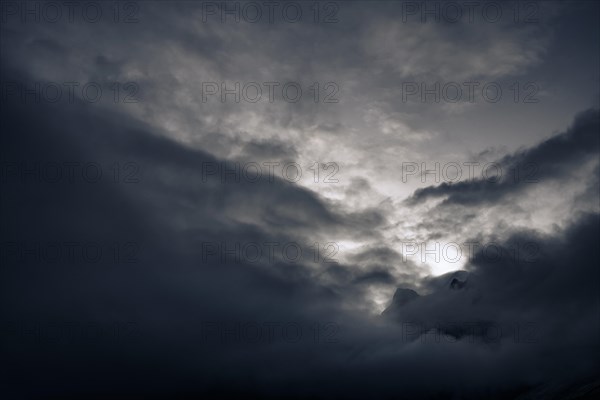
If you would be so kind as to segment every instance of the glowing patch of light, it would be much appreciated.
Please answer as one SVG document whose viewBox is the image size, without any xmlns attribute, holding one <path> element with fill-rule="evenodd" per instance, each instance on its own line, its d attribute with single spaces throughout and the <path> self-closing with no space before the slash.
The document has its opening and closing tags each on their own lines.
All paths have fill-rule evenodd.
<svg viewBox="0 0 600 400">
<path fill-rule="evenodd" d="M 338 241 L 336 242 L 339 247 L 340 251 L 352 251 L 361 247 L 363 244 L 359 242 L 351 241 Z"/>
<path fill-rule="evenodd" d="M 432 260 L 427 262 L 427 263 L 431 270 L 431 274 L 434 276 L 438 276 L 454 271 L 463 269 L 465 263 L 463 260 L 457 261 L 459 262 L 452 263 L 442 260 L 440 262 L 436 262 Z"/>
</svg>

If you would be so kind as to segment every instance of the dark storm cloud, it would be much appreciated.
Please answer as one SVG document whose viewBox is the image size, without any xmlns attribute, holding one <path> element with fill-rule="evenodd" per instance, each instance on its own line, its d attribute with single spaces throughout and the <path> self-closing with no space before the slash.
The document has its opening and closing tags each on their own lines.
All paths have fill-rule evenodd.
<svg viewBox="0 0 600 400">
<path fill-rule="evenodd" d="M 326 277 L 318 278 L 303 264 L 201 263 L 200 241 L 284 241 L 303 236 L 303 231 L 347 230 L 352 225 L 309 192 L 287 183 L 225 185 L 213 179 L 203 183 L 198 171 L 203 161 L 217 161 L 214 157 L 154 135 L 145 125 L 115 113 L 99 112 L 85 104 L 60 105 L 3 103 L 2 122 L 7 134 L 2 137 L 3 162 L 94 161 L 104 166 L 115 161 L 131 161 L 142 167 L 140 182 L 128 186 L 107 180 L 95 184 L 42 182 L 5 176 L 2 209 L 20 211 L 3 215 L 2 242 L 115 241 L 140 243 L 136 264 L 116 264 L 107 259 L 94 264 L 48 264 L 30 259 L 14 260 L 15 254 L 3 253 L 2 308 L 5 325 L 3 351 L 12 366 L 4 376 L 12 383 L 5 390 L 29 394 L 84 395 L 97 389 L 106 394 L 132 393 L 159 397 L 174 390 L 188 395 L 250 393 L 265 397 L 282 395 L 292 390 L 299 395 L 365 397 L 376 384 L 380 391 L 426 397 L 462 390 L 465 397 L 480 397 L 486 386 L 471 383 L 474 376 L 501 389 L 507 385 L 531 383 L 518 376 L 529 371 L 527 365 L 509 373 L 517 360 L 522 360 L 523 346 L 508 344 L 500 352 L 467 340 L 414 351 L 401 326 L 357 316 L 345 310 L 350 295 L 362 296 L 366 284 L 391 285 L 406 279 L 389 267 L 397 254 L 382 247 L 357 256 L 354 262 L 365 269 L 341 265 L 320 268 Z M 33 320 L 46 324 L 84 321 L 111 328 L 111 321 L 134 322 L 131 335 L 105 340 L 45 341 L 43 334 L 27 341 Z M 221 328 L 230 333 L 241 320 L 261 324 L 294 322 L 304 328 L 301 342 L 292 342 L 278 336 L 267 342 L 227 336 L 224 343 L 218 333 Z M 457 305 L 450 315 L 456 318 L 477 318 L 470 301 L 447 298 L 424 307 L 420 316 L 424 321 L 445 317 L 440 310 L 450 312 L 445 303 Z M 503 300 L 482 302 L 487 322 L 502 314 Z M 490 371 L 477 371 L 479 363 L 482 351 L 497 362 Z M 316 345 L 310 329 L 318 322 L 323 330 Z M 207 320 L 218 335 L 204 338 Z M 378 221 L 379 217 L 355 216 L 356 222 Z M 428 375 L 445 375 L 432 388 Z M 3 69 L 3 76 L 23 80 L 11 70 Z M 252 223 L 242 223 L 244 216 L 251 217 Z M 535 311 L 534 296 L 528 302 Z M 512 298 L 508 310 L 517 307 Z M 355 283 L 344 288 L 344 281 Z M 230 388 L 233 379 L 238 389 Z"/>
<path fill-rule="evenodd" d="M 288 24 L 276 30 L 264 24 L 200 24 L 199 3 L 186 2 L 163 8 L 162 3 L 144 2 L 139 25 L 24 26 L 2 26 L 1 79 L 29 85 L 62 71 L 82 80 L 126 81 L 133 72 L 150 107 L 136 116 L 128 110 L 81 102 L 25 104 L 14 98 L 1 100 L 2 155 L 0 304 L 2 327 L 0 394 L 10 398 L 176 397 L 343 398 L 505 398 L 520 395 L 563 397 L 551 386 L 582 385 L 579 378 L 598 374 L 598 363 L 590 356 L 598 351 L 597 303 L 598 214 L 582 214 L 566 231 L 543 235 L 534 231 L 516 232 L 502 244 L 531 239 L 542 246 L 535 263 L 515 263 L 510 259 L 490 261 L 478 253 L 466 273 L 421 280 L 422 271 L 385 244 L 390 209 L 345 207 L 285 180 L 221 183 L 219 175 L 202 176 L 206 163 L 232 165 L 240 159 L 296 158 L 300 152 L 296 143 L 245 136 L 246 115 L 230 128 L 231 138 L 198 116 L 212 116 L 220 122 L 239 115 L 236 103 L 214 108 L 198 108 L 198 80 L 231 78 L 236 80 L 365 79 L 353 92 L 397 102 L 398 94 L 380 91 L 401 77 L 474 75 L 518 70 L 537 60 L 540 48 L 525 52 L 515 40 L 531 31 L 517 30 L 499 43 L 516 51 L 488 53 L 486 45 L 502 39 L 490 24 L 482 42 L 460 30 L 447 35 L 429 26 L 419 26 L 417 39 L 388 53 L 381 38 L 407 38 L 415 27 L 398 25 L 398 10 L 392 2 L 343 4 L 343 23 L 334 25 Z M 299 243 L 305 251 L 317 240 L 338 237 L 382 241 L 336 264 L 281 260 L 259 262 L 205 259 L 203 243 Z M 571 130 L 534 148 L 501 159 L 506 168 L 521 162 L 539 162 L 540 180 L 564 179 L 572 168 L 597 155 L 596 110 L 581 115 Z M 316 126 L 340 139 L 353 121 L 345 121 L 331 109 L 315 108 L 308 97 L 302 103 L 267 105 L 259 125 L 298 129 L 307 141 Z M 34 246 L 55 243 L 97 243 L 106 255 L 96 262 L 38 260 Z M 97 182 L 39 179 L 34 164 L 66 162 L 100 164 L 104 176 Z M 520 193 L 513 184 L 471 182 L 463 188 L 475 204 Z M 366 299 L 372 288 L 390 290 L 398 285 L 416 292 L 400 291 L 385 318 L 368 317 Z M 240 322 L 261 326 L 295 324 L 303 330 L 299 341 L 278 333 L 257 338 L 239 331 Z M 103 327 L 103 334 L 72 338 L 51 328 L 76 323 Z M 431 239 L 456 229 L 455 218 L 434 223 L 425 216 L 418 225 Z M 469 201 L 451 187 L 426 188 L 419 201 L 438 194 L 459 205 Z M 192 144 L 162 131 L 151 118 L 183 120 L 174 132 L 190 134 Z M 369 179 L 353 178 L 346 193 L 357 196 L 376 188 Z M 583 195 L 585 201 L 597 196 L 597 175 Z M 498 341 L 491 329 L 500 326 L 507 329 Z M 191 87 L 193 96 L 173 97 Z M 14 165 L 19 165 L 24 176 L 14 176 Z M 372 8 L 380 13 L 370 17 L 364 12 Z M 114 336 L 115 321 L 124 329 Z M 231 157 L 216 157 L 208 148 Z"/>
<path fill-rule="evenodd" d="M 102 114 L 84 104 L 23 104 L 9 102 L 2 105 L 3 190 L 2 209 L 20 211 L 3 215 L 2 238 L 3 321 L 87 321 L 110 326 L 111 321 L 134 321 L 144 337 L 135 343 L 39 344 L 41 353 L 22 341 L 17 328 L 15 348 L 10 346 L 16 332 L 4 325 L 3 333 L 8 340 L 2 350 L 16 363 L 19 351 L 25 351 L 36 360 L 33 369 L 35 383 L 29 387 L 32 395 L 45 386 L 50 393 L 63 393 L 66 389 L 55 383 L 61 373 L 104 380 L 97 374 L 104 368 L 114 368 L 103 354 L 110 354 L 123 362 L 123 368 L 112 369 L 106 389 L 109 393 L 126 391 L 131 387 L 173 390 L 182 378 L 177 375 L 194 363 L 208 375 L 218 354 L 206 355 L 204 346 L 192 332 L 205 320 L 289 321 L 303 324 L 305 331 L 320 311 L 311 312 L 312 318 L 302 314 L 321 302 L 335 304 L 335 298 L 310 280 L 310 275 L 304 267 L 287 264 L 262 267 L 245 263 L 202 264 L 201 242 L 279 242 L 294 240 L 304 229 L 319 230 L 319 226 L 339 224 L 338 217 L 307 190 L 282 182 L 223 185 L 215 177 L 203 183 L 200 174 L 202 163 L 219 161 L 208 154 L 191 150 L 153 134 L 142 124 L 114 113 Z M 100 243 L 109 247 L 115 242 L 139 244 L 134 264 L 114 264 L 110 258 L 93 264 L 77 263 L 70 265 L 41 263 L 30 256 L 21 257 L 12 253 L 10 243 L 47 243 L 76 241 Z M 94 183 L 45 182 L 38 175 L 14 176 L 5 166 L 26 163 L 29 169 L 38 164 L 92 161 L 102 166 L 107 179 Z M 139 182 L 126 185 L 114 182 L 108 168 L 115 162 L 134 162 L 142 171 Z M 143 367 L 148 360 L 165 363 L 168 351 L 195 353 L 197 360 L 180 359 L 175 371 Z M 135 378 L 125 381 L 121 379 L 129 368 L 138 368 L 146 376 L 156 376 L 157 384 L 144 385 Z M 14 364 L 9 379 L 19 386 L 31 377 L 20 364 Z M 74 383 L 66 394 L 92 390 L 86 384 Z M 1 76 L 24 80 L 12 71 L 3 68 Z M 256 223 L 236 223 L 236 217 L 251 216 Z M 77 357 L 79 352 L 89 359 L 82 364 Z M 47 354 L 48 360 L 38 359 L 35 354 Z M 235 358 L 233 352 L 220 359 Z M 174 344 L 186 342 L 187 349 Z"/>
<path fill-rule="evenodd" d="M 215 177 L 203 182 L 200 172 L 203 163 L 220 161 L 209 155 L 155 135 L 147 126 L 130 118 L 83 104 L 27 104 L 3 101 L 1 119 L 6 133 L 2 138 L 3 183 L 2 210 L 16 210 L 2 215 L 2 271 L 3 359 L 12 363 L 3 384 L 8 394 L 76 396 L 95 392 L 94 386 L 107 395 L 129 393 L 160 397 L 173 390 L 191 394 L 231 393 L 230 380 L 235 379 L 240 390 L 268 396 L 285 393 L 292 384 L 298 394 L 346 392 L 342 381 L 324 382 L 321 377 L 342 366 L 367 331 L 366 322 L 352 316 L 341 306 L 360 302 L 364 289 L 344 288 L 343 280 L 354 280 L 357 286 L 394 283 L 389 272 L 376 267 L 359 275 L 353 268 L 319 266 L 323 284 L 305 265 L 278 262 L 270 264 L 202 262 L 201 242 L 282 242 L 332 230 L 351 230 L 353 222 L 375 227 L 381 218 L 375 211 L 341 216 L 333 212 L 312 193 L 286 182 L 223 184 Z M 53 263 L 31 254 L 31 245 L 76 242 L 97 243 L 107 251 L 115 243 L 135 243 L 137 251 L 132 263 L 115 263 L 111 255 L 91 264 L 81 260 Z M 262 325 L 294 323 L 304 329 L 301 343 L 294 343 L 280 336 L 256 343 L 246 338 L 224 344 L 217 333 L 216 344 L 202 337 L 206 322 L 233 329 L 239 321 Z M 91 161 L 102 167 L 107 179 L 96 182 L 50 182 L 35 171 L 35 165 L 70 162 L 83 164 Z M 141 168 L 136 183 L 114 182 L 110 165 L 131 162 Z M 56 326 L 83 326 L 103 327 L 103 335 L 92 338 L 57 334 Z M 24 83 L 26 78 L 4 67 L 1 76 Z M 114 322 L 131 328 L 113 336 Z M 325 330 L 314 344 L 314 324 Z M 21 165 L 30 171 L 24 175 L 8 167 Z M 306 381 L 314 383 L 319 389 L 304 389 Z M 14 253 L 14 244 L 27 250 Z M 352 301 L 343 300 L 347 295 L 357 295 Z M 67 385 L 62 376 L 71 376 Z"/>
<path fill-rule="evenodd" d="M 523 357 L 539 357 L 543 355 L 552 359 L 552 364 L 544 367 L 543 372 L 556 377 L 558 383 L 555 388 L 543 384 L 549 397 L 559 396 L 553 391 L 568 388 L 569 380 L 579 376 L 591 376 L 599 370 L 600 364 L 587 358 L 586 354 L 598 351 L 600 328 L 598 318 L 598 283 L 600 278 L 597 262 L 599 256 L 600 218 L 599 214 L 584 214 L 563 232 L 545 236 L 532 232 L 517 232 L 500 244 L 501 255 L 493 260 L 481 251 L 477 252 L 471 261 L 468 272 L 452 273 L 427 280 L 421 290 L 421 296 L 407 289 L 399 289 L 391 305 L 383 314 L 401 324 L 408 324 L 415 329 L 413 340 L 423 339 L 435 331 L 455 338 L 478 337 L 500 344 L 500 338 L 512 340 L 521 333 L 521 340 L 528 340 L 535 344 Z M 514 243 L 525 240 L 538 244 L 534 258 L 511 256 Z"/>
<path fill-rule="evenodd" d="M 506 196 L 515 195 L 533 185 L 552 180 L 560 180 L 573 175 L 580 167 L 597 158 L 599 153 L 599 110 L 590 109 L 578 115 L 573 124 L 567 131 L 551 138 L 530 149 L 506 156 L 497 161 L 493 171 L 487 179 L 481 178 L 452 183 L 445 182 L 437 186 L 431 186 L 416 190 L 412 196 L 407 200 L 407 204 L 413 205 L 425 201 L 430 198 L 444 197 L 442 204 L 447 205 L 457 204 L 467 206 L 477 206 L 481 204 L 500 202 Z M 502 171 L 501 177 L 494 171 Z"/>
</svg>

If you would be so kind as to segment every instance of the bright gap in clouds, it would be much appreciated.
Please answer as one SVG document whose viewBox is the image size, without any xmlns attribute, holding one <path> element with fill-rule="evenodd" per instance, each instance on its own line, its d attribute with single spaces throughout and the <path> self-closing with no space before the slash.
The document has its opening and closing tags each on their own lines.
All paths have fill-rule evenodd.
<svg viewBox="0 0 600 400">
<path fill-rule="evenodd" d="M 462 258 L 455 262 L 451 262 L 441 258 L 439 262 L 434 261 L 436 260 L 428 259 L 427 264 L 430 269 L 432 276 L 438 276 L 454 271 L 463 269 L 463 268 L 466 263 Z"/>
<path fill-rule="evenodd" d="M 468 254 L 461 245 L 453 242 L 436 242 L 432 243 L 421 243 L 420 248 L 420 261 L 425 262 L 430 269 L 432 276 L 438 276 L 450 272 L 462 269 L 468 258 Z"/>
<path fill-rule="evenodd" d="M 364 244 L 359 242 L 347 240 L 342 240 L 344 241 L 339 241 L 337 242 L 340 251 L 353 251 L 361 247 Z"/>
</svg>

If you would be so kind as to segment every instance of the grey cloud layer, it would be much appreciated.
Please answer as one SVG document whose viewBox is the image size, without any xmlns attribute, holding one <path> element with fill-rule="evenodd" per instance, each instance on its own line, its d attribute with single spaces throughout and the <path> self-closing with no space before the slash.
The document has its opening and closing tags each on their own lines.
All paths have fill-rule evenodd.
<svg viewBox="0 0 600 400">
<path fill-rule="evenodd" d="M 138 82 L 142 101 L 136 104 L 24 103 L 15 98 L 1 99 L 1 163 L 97 162 L 107 175 L 100 183 L 54 183 L 2 177 L 0 300 L 3 321 L 1 389 L 11 397 L 89 397 L 93 394 L 152 397 L 258 397 L 365 398 L 369 397 L 449 398 L 564 397 L 563 388 L 597 382 L 600 366 L 592 355 L 598 352 L 598 210 L 589 204 L 598 200 L 598 110 L 583 111 L 567 131 L 498 159 L 504 169 L 529 162 L 538 165 L 537 185 L 475 181 L 418 189 L 400 183 L 398 166 L 412 158 L 461 157 L 496 146 L 495 130 L 507 132 L 506 147 L 539 142 L 541 130 L 545 139 L 573 110 L 519 107 L 516 118 L 501 126 L 494 121 L 509 119 L 511 107 L 486 108 L 479 105 L 457 112 L 426 104 L 400 104 L 403 80 L 516 79 L 541 70 L 565 49 L 553 47 L 555 5 L 546 6 L 548 22 L 533 26 L 401 23 L 396 2 L 343 2 L 337 24 L 203 24 L 198 3 L 143 2 L 139 24 L 2 24 L 1 79 L 28 85 L 48 81 Z M 534 241 L 541 248 L 533 264 L 503 258 L 490 262 L 479 252 L 466 265 L 467 272 L 432 278 L 426 266 L 403 258 L 395 240 L 411 231 L 426 239 L 494 240 L 508 251 L 513 242 Z M 201 82 L 217 81 L 336 81 L 341 87 L 339 104 L 315 104 L 309 96 L 298 103 L 201 103 Z M 204 164 L 258 161 L 339 161 L 342 179 L 339 186 L 308 188 L 285 181 L 221 183 L 218 176 L 203 177 Z M 277 259 L 271 262 L 203 262 L 203 243 L 298 243 L 305 251 L 314 244 L 340 240 L 358 246 L 334 264 Z M 115 264 L 111 258 L 95 263 L 48 263 L 11 253 L 9 243 L 49 243 L 56 242 L 138 243 L 137 263 Z M 111 326 L 114 321 L 135 323 L 136 335 L 115 340 L 41 340 L 30 327 L 75 321 Z M 297 343 L 278 336 L 267 342 L 232 337 L 230 328 L 239 323 L 298 323 L 305 333 Z M 131 161 L 140 168 L 139 183 L 114 183 L 109 167 Z M 524 230 L 516 222 L 537 209 L 547 209 L 552 229 L 542 231 L 539 221 Z M 226 325 L 227 341 L 203 339 L 204 322 Z M 469 322 L 483 328 L 506 327 L 505 335 L 495 340 L 468 329 Z M 540 193 L 551 193 L 546 200 L 567 199 L 568 207 L 527 202 Z M 584 190 L 568 195 L 553 190 L 577 179 Z M 381 299 L 392 302 L 384 316 L 373 315 Z M 514 326 L 527 327 L 524 340 L 514 340 Z M 319 341 L 314 343 L 314 323 L 321 326 Z M 442 205 L 430 207 L 428 200 L 441 198 Z M 410 290 L 391 297 L 398 286 Z M 593 163 L 593 175 L 581 175 Z M 465 119 L 474 130 L 462 129 Z"/>
<path fill-rule="evenodd" d="M 598 110 L 589 110 L 577 116 L 571 128 L 567 131 L 551 138 L 530 149 L 522 151 L 516 154 L 506 156 L 496 162 L 496 170 L 500 170 L 503 175 L 497 179 L 495 174 L 486 179 L 482 178 L 467 180 L 456 183 L 443 183 L 437 186 L 432 186 L 417 190 L 407 201 L 408 204 L 415 204 L 429 198 L 444 197 L 443 204 L 459 204 L 469 206 L 476 206 L 484 203 L 501 201 L 506 196 L 517 193 L 528 188 L 533 184 L 550 180 L 560 180 L 573 175 L 577 170 L 591 161 L 598 159 L 599 144 L 600 114 Z M 514 171 L 520 171 L 521 175 L 526 172 L 527 176 L 516 176 Z"/>
</svg>

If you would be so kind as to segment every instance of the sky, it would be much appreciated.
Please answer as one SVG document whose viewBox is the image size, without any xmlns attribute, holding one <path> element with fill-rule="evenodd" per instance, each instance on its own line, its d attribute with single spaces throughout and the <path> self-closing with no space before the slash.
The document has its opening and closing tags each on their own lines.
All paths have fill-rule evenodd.
<svg viewBox="0 0 600 400">
<path fill-rule="evenodd" d="M 599 203 L 600 6 L 594 1 L 480 2 L 362 1 L 314 2 L 94 1 L 81 3 L 1 1 L 0 15 L 0 289 L 2 317 L 2 377 L 0 389 L 11 398 L 162 398 L 166 397 L 349 398 L 590 398 L 600 390 L 597 355 L 600 342 Z"/>
</svg>

